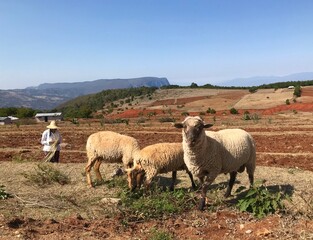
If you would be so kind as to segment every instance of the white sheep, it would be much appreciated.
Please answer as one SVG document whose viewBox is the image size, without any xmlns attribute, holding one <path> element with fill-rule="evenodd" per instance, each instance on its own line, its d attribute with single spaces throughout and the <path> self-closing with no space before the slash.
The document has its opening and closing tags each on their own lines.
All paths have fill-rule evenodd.
<svg viewBox="0 0 313 240">
<path fill-rule="evenodd" d="M 228 197 L 230 194 L 236 178 L 237 172 L 243 172 L 245 167 L 249 177 L 250 185 L 253 185 L 254 177 L 256 155 L 255 144 L 251 135 L 245 131 L 240 129 L 229 129 L 221 130 L 216 132 L 212 131 L 204 131 L 204 129 L 213 126 L 210 124 L 205 124 L 201 118 L 197 116 L 198 117 L 188 117 L 181 123 L 173 124 L 177 128 L 183 128 L 182 131 L 184 155 L 184 160 L 187 167 L 193 175 L 198 177 L 203 184 L 199 209 L 204 210 L 206 193 L 210 184 L 211 184 L 220 173 L 230 173 L 230 180 L 224 197 Z"/>
<path fill-rule="evenodd" d="M 156 144 L 150 145 L 140 150 L 137 154 L 134 159 L 134 164 L 133 168 L 125 170 L 128 172 L 128 178 L 129 186 L 133 191 L 136 187 L 140 188 L 144 174 L 146 174 L 146 182 L 145 180 L 146 189 L 148 189 L 153 178 L 158 174 L 172 172 L 172 183 L 170 187 L 170 191 L 174 189 L 175 181 L 176 181 L 177 171 L 182 170 L 186 170 L 190 178 L 192 184 L 192 188 L 195 189 L 196 187 L 195 183 L 194 183 L 192 174 L 187 169 L 183 159 L 184 155 L 182 145 L 181 143 L 158 143 Z"/>
<path fill-rule="evenodd" d="M 136 139 L 132 137 L 109 131 L 102 131 L 91 134 L 88 138 L 86 145 L 87 156 L 88 160 L 87 165 L 85 168 L 86 176 L 88 185 L 92 188 L 92 183 L 90 173 L 92 167 L 94 166 L 94 169 L 97 179 L 102 182 L 102 177 L 99 170 L 101 162 L 112 163 L 117 163 L 122 162 L 124 165 L 124 167 L 132 167 L 133 157 L 136 152 L 140 150 L 139 145 Z"/>
</svg>

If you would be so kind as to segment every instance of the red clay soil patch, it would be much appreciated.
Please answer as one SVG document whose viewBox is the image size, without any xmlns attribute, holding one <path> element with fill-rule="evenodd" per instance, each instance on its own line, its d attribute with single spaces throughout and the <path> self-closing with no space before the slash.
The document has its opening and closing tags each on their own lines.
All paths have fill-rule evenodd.
<svg viewBox="0 0 313 240">
<path fill-rule="evenodd" d="M 313 103 L 292 103 L 294 104 L 287 105 L 283 105 L 267 109 L 263 111 L 262 110 L 262 114 L 266 115 L 270 115 L 281 112 L 288 111 L 294 111 L 292 110 L 307 112 L 313 112 Z"/>
<path fill-rule="evenodd" d="M 301 89 L 301 96 L 304 97 L 313 97 L 313 87 L 305 87 Z"/>
</svg>

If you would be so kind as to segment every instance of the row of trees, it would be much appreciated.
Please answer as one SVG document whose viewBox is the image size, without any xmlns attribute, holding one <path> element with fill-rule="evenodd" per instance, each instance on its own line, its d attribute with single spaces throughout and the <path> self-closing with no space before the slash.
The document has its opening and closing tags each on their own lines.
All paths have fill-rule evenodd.
<svg viewBox="0 0 313 240">
<path fill-rule="evenodd" d="M 0 116 L 3 117 L 10 116 L 14 116 L 20 118 L 30 118 L 35 116 L 35 115 L 38 111 L 31 108 L 27 108 L 21 107 L 22 108 L 13 107 L 10 107 L 6 108 L 0 108 Z"/>
<path fill-rule="evenodd" d="M 290 86 L 294 86 L 300 88 L 300 86 L 309 86 L 313 85 L 313 80 L 307 80 L 303 81 L 292 81 L 280 82 L 268 84 L 263 84 L 258 86 L 244 87 L 240 87 L 230 86 L 230 87 L 207 84 L 200 86 L 193 82 L 193 83 L 189 86 L 170 85 L 161 87 L 161 89 L 167 89 L 186 88 L 199 88 L 218 89 L 248 89 L 251 91 L 249 92 L 254 92 L 258 89 L 268 89 L 272 88 L 276 89 L 281 88 L 286 88 Z"/>
</svg>

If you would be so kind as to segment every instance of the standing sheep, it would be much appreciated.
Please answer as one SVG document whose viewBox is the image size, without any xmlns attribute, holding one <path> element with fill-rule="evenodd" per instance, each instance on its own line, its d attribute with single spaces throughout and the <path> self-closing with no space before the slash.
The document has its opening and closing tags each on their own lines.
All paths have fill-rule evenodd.
<svg viewBox="0 0 313 240">
<path fill-rule="evenodd" d="M 195 189 L 196 187 L 195 183 L 194 183 L 192 174 L 187 169 L 183 159 L 184 155 L 182 145 L 181 143 L 159 143 L 148 146 L 144 148 L 135 156 L 134 161 L 134 165 L 132 169 L 127 169 L 129 186 L 132 190 L 136 188 L 137 185 L 140 189 L 144 172 L 146 175 L 146 188 L 149 188 L 151 182 L 154 177 L 158 174 L 172 172 L 172 183 L 169 190 L 174 190 L 174 187 L 177 175 L 177 171 L 181 170 L 185 170 L 189 176 L 192 184 L 192 188 Z"/>
<path fill-rule="evenodd" d="M 135 138 L 109 131 L 102 131 L 93 134 L 89 136 L 86 145 L 87 156 L 88 160 L 87 165 L 85 168 L 86 175 L 88 186 L 92 187 L 90 172 L 93 165 L 96 176 L 99 181 L 103 181 L 99 170 L 102 161 L 108 163 L 117 163 L 122 162 L 125 167 L 131 167 L 133 162 L 133 157 L 136 152 L 139 151 L 139 146 L 137 141 Z"/>
<path fill-rule="evenodd" d="M 193 175 L 198 177 L 203 184 L 199 209 L 204 210 L 206 193 L 209 186 L 220 173 L 230 173 L 230 180 L 224 197 L 228 197 L 230 194 L 236 178 L 237 172 L 243 172 L 245 167 L 249 177 L 250 185 L 253 185 L 255 167 L 256 153 L 254 141 L 250 134 L 243 130 L 239 129 L 226 129 L 215 132 L 211 131 L 204 131 L 204 128 L 208 128 L 212 126 L 211 124 L 205 124 L 203 120 L 199 117 L 187 117 L 183 122 L 174 124 L 175 128 L 182 128 L 183 145 L 184 153 L 184 160 L 186 165 Z"/>
</svg>

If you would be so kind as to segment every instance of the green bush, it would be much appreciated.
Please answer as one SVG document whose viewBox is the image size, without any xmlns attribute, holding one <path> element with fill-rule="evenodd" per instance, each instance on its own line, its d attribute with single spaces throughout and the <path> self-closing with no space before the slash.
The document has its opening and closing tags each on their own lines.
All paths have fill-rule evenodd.
<svg viewBox="0 0 313 240">
<path fill-rule="evenodd" d="M 57 183 L 61 185 L 68 184 L 70 181 L 69 177 L 49 164 L 48 164 L 41 163 L 37 165 L 37 169 L 35 169 L 35 172 L 31 173 L 23 173 L 22 175 L 27 179 L 33 183 L 41 187 L 52 184 L 53 182 Z"/>
<path fill-rule="evenodd" d="M 295 87 L 294 92 L 294 96 L 299 97 L 301 97 L 302 90 L 301 89 L 300 85 L 299 85 Z"/>
<path fill-rule="evenodd" d="M 144 191 L 142 190 L 134 192 L 126 191 L 121 191 L 120 195 L 124 209 L 128 216 L 134 216 L 134 215 L 138 218 L 146 219 L 155 218 L 159 218 L 163 216 L 177 214 L 182 212 L 188 210 L 192 209 L 195 205 L 196 200 L 194 194 L 190 193 L 183 189 L 177 189 L 173 191 L 163 191 L 159 188 L 155 188 L 154 190 L 144 195 Z"/>
<path fill-rule="evenodd" d="M 231 114 L 238 114 L 238 110 L 234 108 L 231 108 L 230 111 Z"/>
<path fill-rule="evenodd" d="M 206 112 L 210 114 L 215 114 L 216 112 L 216 110 L 209 107 L 207 111 Z"/>
<path fill-rule="evenodd" d="M 269 191 L 263 184 L 261 185 L 257 183 L 252 187 L 249 190 L 243 199 L 240 199 L 237 204 L 237 208 L 238 207 L 240 211 L 245 211 L 250 212 L 255 216 L 258 218 L 262 218 L 271 213 L 274 213 L 279 210 L 284 208 L 284 206 L 282 200 L 289 197 L 284 195 L 280 192 L 274 193 Z"/>
<path fill-rule="evenodd" d="M 285 105 L 290 105 L 290 100 L 288 99 L 286 99 L 285 103 L 287 104 Z"/>
</svg>

